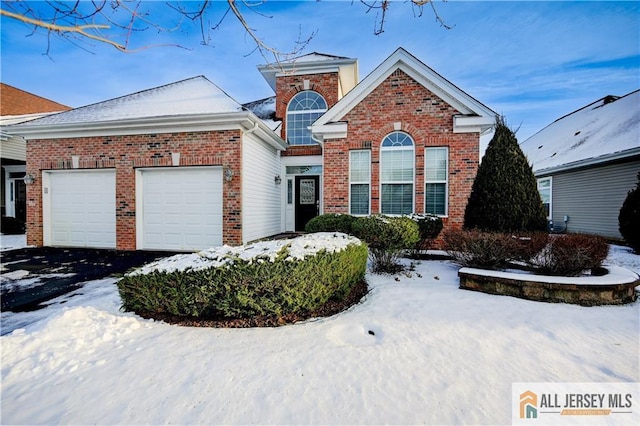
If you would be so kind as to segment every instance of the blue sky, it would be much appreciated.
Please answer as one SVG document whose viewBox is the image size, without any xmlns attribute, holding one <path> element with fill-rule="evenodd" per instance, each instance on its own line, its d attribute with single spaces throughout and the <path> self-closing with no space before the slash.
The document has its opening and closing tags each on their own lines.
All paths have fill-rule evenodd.
<svg viewBox="0 0 640 426">
<path fill-rule="evenodd" d="M 361 80 L 398 47 L 403 47 L 459 87 L 497 112 L 505 115 L 508 123 L 519 130 L 517 136 L 521 142 L 554 120 L 608 94 L 622 95 L 640 88 L 640 2 L 553 1 L 549 2 L 489 1 L 435 1 L 440 15 L 452 29 L 443 29 L 427 7 L 421 16 L 406 2 L 394 2 L 389 9 L 384 34 L 373 35 L 376 16 L 358 1 L 292 1 L 280 2 L 269 0 L 259 9 L 265 16 L 248 11 L 245 18 L 266 42 L 283 50 L 290 49 L 299 33 L 304 37 L 316 32 L 306 50 L 358 58 Z M 34 33 L 24 25 L 3 17 L 1 21 L 1 77 L 2 82 L 73 107 L 93 103 L 203 74 L 241 103 L 271 96 L 272 91 L 255 67 L 266 62 L 258 53 L 250 54 L 254 46 L 237 22 L 229 15 L 218 30 L 211 32 L 210 46 L 201 46 L 199 28 L 187 22 L 176 32 L 159 34 L 154 28 L 138 33 L 131 39 L 134 46 L 150 46 L 166 43 L 180 44 L 190 49 L 167 46 L 149 47 L 134 53 L 121 53 L 112 47 L 95 43 L 81 43 L 83 48 L 53 36 L 47 56 L 47 35 L 42 31 Z M 160 22 L 170 19 L 164 2 L 148 2 L 145 6 Z M 226 3 L 218 2 L 210 15 L 212 23 L 222 16 Z"/>
</svg>

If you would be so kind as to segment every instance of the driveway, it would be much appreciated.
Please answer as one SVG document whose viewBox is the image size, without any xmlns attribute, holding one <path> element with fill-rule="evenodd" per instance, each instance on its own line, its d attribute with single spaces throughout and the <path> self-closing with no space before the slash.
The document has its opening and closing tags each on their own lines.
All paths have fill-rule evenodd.
<svg viewBox="0 0 640 426">
<path fill-rule="evenodd" d="M 120 275 L 130 269 L 173 254 L 168 252 L 103 250 L 97 249 L 65 248 L 25 248 L 1 252 L 2 262 L 0 281 L 1 311 L 21 312 L 36 310 L 44 307 L 42 303 L 80 288 L 88 281 Z"/>
</svg>

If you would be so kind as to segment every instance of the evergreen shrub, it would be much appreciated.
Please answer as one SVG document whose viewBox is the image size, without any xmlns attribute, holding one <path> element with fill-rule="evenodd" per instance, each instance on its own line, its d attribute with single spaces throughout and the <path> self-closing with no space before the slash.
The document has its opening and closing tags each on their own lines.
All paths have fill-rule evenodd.
<svg viewBox="0 0 640 426">
<path fill-rule="evenodd" d="M 402 270 L 399 260 L 405 250 L 413 247 L 419 241 L 420 237 L 418 223 L 407 216 L 394 217 L 379 215 L 356 218 L 352 225 L 354 235 L 368 243 L 373 271 L 377 273 L 394 273 Z"/>
<path fill-rule="evenodd" d="M 354 240 L 339 251 L 330 252 L 324 249 L 301 258 L 291 253 L 291 243 L 287 243 L 274 256 L 260 255 L 245 260 L 238 255 L 229 255 L 217 260 L 220 266 L 195 267 L 184 270 L 176 269 L 165 270 L 152 268 L 148 271 L 128 273 L 117 283 L 124 310 L 143 314 L 164 313 L 185 317 L 210 318 L 246 318 L 256 316 L 281 316 L 289 314 L 303 314 L 317 309 L 332 298 L 343 299 L 355 285 L 364 279 L 367 262 L 367 247 L 357 239 L 338 233 L 337 238 L 349 238 Z M 207 257 L 206 251 L 191 256 Z M 176 262 L 188 255 L 178 255 Z"/>
<path fill-rule="evenodd" d="M 495 133 L 489 144 L 478 170 L 465 211 L 464 229 L 478 229 L 482 231 L 511 232 L 545 231 L 547 226 L 546 214 L 537 187 L 537 182 L 526 157 L 521 150 L 514 133 L 506 124 L 502 116 L 496 119 Z"/>
<path fill-rule="evenodd" d="M 531 259 L 530 264 L 535 268 L 536 272 L 544 275 L 567 276 L 578 276 L 586 270 L 593 271 L 601 267 L 602 263 L 608 254 L 608 244 L 603 238 L 591 235 L 577 234 L 567 234 L 565 235 L 558 235 L 551 238 L 549 244 L 536 256 Z"/>
<path fill-rule="evenodd" d="M 634 250 L 636 254 L 640 254 L 640 171 L 638 174 L 638 181 L 635 188 L 628 192 L 619 213 L 619 230 L 625 241 Z"/>
<path fill-rule="evenodd" d="M 339 232 L 347 234 L 352 234 L 352 223 L 356 218 L 348 214 L 329 213 L 317 216 L 311 219 L 305 226 L 305 231 L 310 233 L 323 232 Z"/>
<path fill-rule="evenodd" d="M 432 243 L 439 235 L 443 228 L 443 221 L 439 216 L 431 214 L 415 214 L 410 217 L 418 224 L 420 239 L 415 245 L 415 251 L 430 249 Z"/>
</svg>

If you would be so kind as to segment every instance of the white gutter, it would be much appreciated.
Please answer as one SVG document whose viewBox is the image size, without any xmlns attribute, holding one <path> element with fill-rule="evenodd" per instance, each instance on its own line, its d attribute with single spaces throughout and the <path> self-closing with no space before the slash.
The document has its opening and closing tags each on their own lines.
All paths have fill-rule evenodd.
<svg viewBox="0 0 640 426">
<path fill-rule="evenodd" d="M 568 171 L 573 169 L 582 168 L 594 165 L 612 162 L 618 160 L 629 158 L 636 156 L 640 156 L 640 147 L 618 152 L 576 161 L 560 165 L 537 170 L 533 170 L 536 177 L 543 177 L 560 172 Z"/>
</svg>

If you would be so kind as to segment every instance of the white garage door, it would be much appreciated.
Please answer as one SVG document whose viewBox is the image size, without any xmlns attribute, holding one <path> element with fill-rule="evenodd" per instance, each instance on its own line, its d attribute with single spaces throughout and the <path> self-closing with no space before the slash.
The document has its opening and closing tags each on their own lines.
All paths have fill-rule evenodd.
<svg viewBox="0 0 640 426">
<path fill-rule="evenodd" d="M 49 195 L 50 214 L 49 221 L 44 232 L 48 232 L 49 241 L 45 241 L 45 244 L 56 246 L 108 248 L 116 248 L 115 184 L 115 170 L 101 170 L 99 171 L 76 171 L 54 172 L 48 173 L 48 187 L 45 187 L 45 196 Z"/>
<path fill-rule="evenodd" d="M 222 168 L 176 168 L 166 169 L 141 170 L 139 175 L 142 198 L 141 233 L 139 237 L 139 248 L 164 250 L 191 251 L 204 249 L 222 244 Z"/>
</svg>

